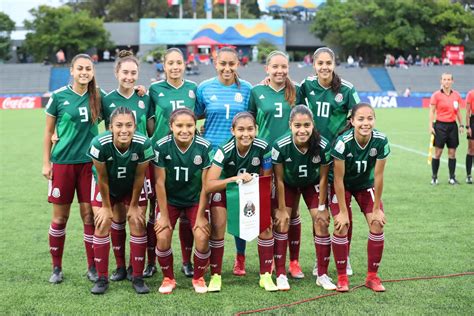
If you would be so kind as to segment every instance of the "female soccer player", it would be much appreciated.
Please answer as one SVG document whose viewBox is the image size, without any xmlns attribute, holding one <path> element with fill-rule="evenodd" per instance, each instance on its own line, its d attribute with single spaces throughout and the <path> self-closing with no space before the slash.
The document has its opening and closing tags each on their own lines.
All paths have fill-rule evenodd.
<svg viewBox="0 0 474 316">
<path fill-rule="evenodd" d="M 456 150 L 459 144 L 459 140 L 458 133 L 462 133 L 464 129 L 462 122 L 460 110 L 463 101 L 459 93 L 451 88 L 454 81 L 453 75 L 448 73 L 443 73 L 441 77 L 441 89 L 433 93 L 430 100 L 430 104 L 429 127 L 430 133 L 434 135 L 434 143 L 435 151 L 432 160 L 432 176 L 431 185 L 438 185 L 438 173 L 441 154 L 446 143 L 448 151 L 449 184 L 454 185 L 459 184 L 455 177 L 456 159 Z M 457 120 L 459 127 L 456 123 Z"/>
<path fill-rule="evenodd" d="M 223 47 L 217 54 L 215 61 L 215 65 L 217 76 L 202 82 L 198 87 L 197 92 L 197 101 L 195 111 L 197 116 L 206 119 L 204 126 L 204 137 L 211 142 L 211 145 L 214 151 L 227 140 L 231 137 L 230 131 L 233 118 L 238 112 L 247 111 L 250 96 L 251 84 L 246 81 L 239 78 L 237 71 L 239 64 L 238 54 L 234 49 L 227 47 Z M 234 275 L 245 275 L 245 242 L 239 238 L 235 237 L 236 242 L 237 254 L 234 266 Z"/>
<path fill-rule="evenodd" d="M 313 227 L 318 235 L 322 229 L 328 229 L 325 225 L 328 220 L 328 214 L 325 206 L 327 194 L 328 175 L 330 160 L 330 147 L 328 141 L 322 137 L 316 129 L 313 120 L 313 116 L 309 108 L 303 105 L 298 105 L 293 108 L 290 114 L 289 123 L 291 132 L 284 135 L 274 142 L 272 152 L 272 159 L 277 192 L 277 208 L 274 213 L 275 261 L 277 280 L 277 285 L 280 290 L 290 290 L 286 274 L 286 254 L 290 214 L 297 198 L 302 194 L 313 220 Z M 320 271 L 321 275 L 317 280 L 317 284 L 322 286 L 326 289 L 335 289 L 325 271 Z M 317 249 L 317 256 L 325 255 L 321 250 Z"/>
<path fill-rule="evenodd" d="M 104 96 L 102 100 L 102 115 L 107 130 L 111 126 L 110 121 L 111 114 L 118 106 L 123 106 L 131 110 L 136 119 L 137 131 L 143 135 L 152 135 L 153 126 L 150 98 L 147 93 L 141 96 L 136 92 L 134 87 L 138 79 L 139 71 L 139 62 L 132 52 L 125 50 L 121 50 L 118 55 L 115 64 L 115 76 L 118 82 L 118 88 Z M 127 272 L 125 259 L 126 225 L 126 212 L 114 212 L 111 228 L 111 239 L 117 268 L 109 279 L 113 281 L 119 281 L 124 280 L 127 276 Z M 147 174 L 145 190 L 150 191 L 151 183 Z M 129 268 L 129 275 L 131 272 L 131 265 Z"/>
<path fill-rule="evenodd" d="M 166 76 L 166 80 L 162 80 L 151 84 L 149 91 L 150 96 L 152 100 L 155 123 L 152 140 L 154 144 L 170 132 L 169 125 L 169 119 L 172 111 L 184 107 L 194 111 L 196 99 L 196 93 L 197 85 L 192 81 L 184 80 L 185 65 L 184 56 L 180 49 L 176 48 L 169 48 L 164 55 L 164 69 Z M 182 259 L 182 266 L 181 271 L 188 277 L 193 277 L 193 267 L 191 263 L 191 256 L 193 244 L 193 235 L 190 223 L 185 216 L 181 216 L 179 223 L 179 236 L 181 245 Z M 156 245 L 155 234 L 153 226 L 155 220 L 151 211 L 147 226 L 149 238 L 148 265 L 144 275 L 152 275 L 155 270 L 155 256 L 154 249 Z M 155 183 L 152 183 L 153 188 Z M 150 236 L 154 237 L 151 240 Z"/>
<path fill-rule="evenodd" d="M 220 292 L 222 283 L 221 275 L 224 246 L 224 239 L 227 215 L 226 194 L 225 190 L 228 183 L 241 180 L 245 182 L 252 180 L 252 173 L 266 176 L 271 175 L 271 155 L 270 148 L 266 142 L 256 137 L 256 123 L 254 118 L 249 112 L 242 112 L 235 115 L 232 121 L 231 130 L 233 137 L 216 151 L 211 167 L 208 173 L 205 186 L 208 193 L 213 193 L 211 199 L 211 236 L 210 240 L 211 254 L 210 262 L 211 266 L 211 278 L 208 289 L 209 292 Z M 258 236 L 258 249 L 260 261 L 260 286 L 267 291 L 276 291 L 277 289 L 271 278 L 271 268 L 274 243 L 271 226 Z"/>
<path fill-rule="evenodd" d="M 93 62 L 89 55 L 79 54 L 74 57 L 71 63 L 70 71 L 72 78 L 72 84 L 56 90 L 52 95 L 46 107 L 46 124 L 43 145 L 43 162 L 42 175 L 49 180 L 48 202 L 53 204 L 53 214 L 49 232 L 49 245 L 53 266 L 53 272 L 48 282 L 59 283 L 63 281 L 62 261 L 66 232 L 66 226 L 75 192 L 77 193 L 81 216 L 84 226 L 84 242 L 86 250 L 88 265 L 88 277 L 92 282 L 97 279 L 92 246 L 92 238 L 94 231 L 94 220 L 90 200 L 92 174 L 91 169 L 92 165 L 91 160 L 87 155 L 88 147 L 93 137 L 98 134 L 97 122 L 101 111 L 101 94 L 96 85 Z M 58 138 L 54 146 L 52 140 L 56 129 Z"/>
<path fill-rule="evenodd" d="M 288 76 L 289 68 L 289 63 L 288 56 L 284 53 L 280 51 L 273 51 L 267 56 L 265 69 L 268 76 L 265 85 L 257 85 L 252 90 L 249 106 L 249 111 L 255 115 L 259 131 L 257 136 L 263 139 L 272 145 L 276 139 L 288 132 L 288 123 L 291 109 L 296 104 L 300 103 L 297 97 L 299 94 L 299 85 L 295 85 Z M 303 278 L 304 274 L 301 269 L 299 262 L 299 256 L 301 233 L 301 222 L 298 209 L 299 205 L 300 196 L 299 193 L 295 200 L 290 221 L 290 227 L 288 233 L 288 242 L 290 257 L 289 273 L 294 278 Z"/>
<path fill-rule="evenodd" d="M 165 294 L 170 294 L 176 286 L 173 269 L 173 256 L 171 248 L 172 233 L 178 218 L 183 212 L 187 219 L 191 222 L 196 243 L 194 258 L 194 271 L 192 283 L 196 293 L 206 293 L 207 289 L 203 276 L 208 265 L 208 259 L 210 255 L 209 246 L 209 223 L 205 216 L 205 210 L 208 200 L 205 190 L 202 185 L 210 165 L 210 143 L 200 136 L 195 135 L 196 129 L 196 118 L 193 112 L 186 108 L 181 108 L 172 112 L 170 119 L 170 126 L 172 134 L 161 139 L 155 145 L 156 159 L 153 163 L 155 167 L 156 191 L 158 202 L 155 227 L 157 240 L 156 253 L 164 278 L 158 292 Z"/>
<path fill-rule="evenodd" d="M 144 294 L 150 291 L 143 281 L 142 275 L 147 241 L 145 223 L 146 206 L 147 204 L 146 195 L 143 191 L 145 172 L 148 167 L 148 162 L 154 158 L 154 154 L 150 140 L 142 134 L 135 132 L 137 127 L 133 111 L 128 108 L 120 106 L 111 113 L 109 130 L 97 136 L 92 140 L 89 151 L 89 155 L 92 159 L 95 168 L 94 172 L 97 184 L 93 184 L 92 206 L 94 211 L 96 228 L 94 235 L 94 257 L 98 272 L 98 279 L 91 290 L 92 294 L 104 294 L 108 287 L 108 262 L 110 246 L 109 236 L 114 217 L 123 217 L 127 216 L 130 228 L 130 235 L 131 262 L 133 270 L 132 284 L 137 294 Z"/>
<path fill-rule="evenodd" d="M 316 126 L 321 135 L 331 143 L 334 139 L 340 130 L 344 128 L 351 109 L 360 101 L 359 97 L 355 89 L 351 83 L 341 78 L 335 73 L 336 61 L 334 52 L 329 47 L 323 47 L 316 50 L 313 55 L 313 67 L 316 75 L 305 79 L 301 84 L 300 95 L 301 100 L 306 100 L 306 104 L 309 106 L 313 113 Z M 315 235 L 315 243 L 317 247 L 326 253 L 330 254 L 330 246 L 327 241 L 329 237 L 329 233 L 323 236 Z M 352 235 L 352 218 L 349 219 L 351 223 L 348 234 L 349 246 Z M 347 274 L 352 276 L 352 269 L 348 259 L 347 270 Z M 318 262 L 313 270 L 313 275 L 318 276 L 322 276 L 317 271 Z M 330 260 L 326 260 L 319 265 L 325 265 L 327 269 Z M 331 183 L 332 178 L 330 173 L 329 180 Z"/>
<path fill-rule="evenodd" d="M 384 232 L 385 218 L 381 199 L 383 188 L 383 178 L 386 159 L 390 152 L 389 144 L 385 135 L 374 129 L 375 121 L 375 114 L 373 109 L 369 104 L 359 103 L 352 109 L 350 124 L 345 132 L 338 136 L 331 150 L 334 162 L 334 183 L 330 190 L 330 207 L 334 220 L 334 233 L 332 241 L 332 245 L 338 276 L 337 291 L 346 292 L 350 289 L 346 268 L 347 261 L 348 241 L 347 236 L 349 221 L 352 212 L 351 203 L 351 197 L 354 197 L 365 216 L 369 227 L 369 232 L 367 250 L 368 254 L 368 271 L 365 285 L 374 291 L 379 292 L 385 290 L 377 273 L 381 261 L 384 244 Z"/>
<path fill-rule="evenodd" d="M 474 89 L 469 91 L 466 97 L 466 124 L 468 143 L 468 151 L 466 155 L 466 184 L 472 184 L 472 178 L 471 174 L 472 166 L 472 162 L 474 154 Z"/>
</svg>

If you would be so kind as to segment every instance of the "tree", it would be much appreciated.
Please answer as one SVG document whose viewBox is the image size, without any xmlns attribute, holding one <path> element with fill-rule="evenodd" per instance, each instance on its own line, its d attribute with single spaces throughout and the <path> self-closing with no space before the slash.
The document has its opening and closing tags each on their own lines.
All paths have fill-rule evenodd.
<svg viewBox="0 0 474 316">
<path fill-rule="evenodd" d="M 74 12 L 72 8 L 68 6 L 64 6 L 56 8 L 43 5 L 29 11 L 34 18 L 34 21 L 25 21 L 25 27 L 33 32 L 27 34 L 24 44 L 26 52 L 34 56 L 36 61 L 40 61 L 47 57 L 53 56 L 55 52 L 62 48 L 65 52 L 68 60 L 78 53 L 84 52 L 90 48 L 104 49 L 111 46 L 108 33 L 103 26 L 103 20 L 99 18 L 90 18 L 87 12 L 83 11 Z"/>
<path fill-rule="evenodd" d="M 384 53 L 412 53 L 439 54 L 445 44 L 461 44 L 467 35 L 472 37 L 474 30 L 474 20 L 471 13 L 465 11 L 463 5 L 446 0 L 419 0 L 415 1 L 403 0 L 349 0 L 345 1 L 337 0 L 328 0 L 325 6 L 318 12 L 311 28 L 312 32 L 331 45 L 340 48 L 345 56 L 352 54 L 362 55 L 367 59 L 381 61 Z"/>
<path fill-rule="evenodd" d="M 0 60 L 8 60 L 10 57 L 9 53 L 10 51 L 10 35 L 11 31 L 13 31 L 15 27 L 15 22 L 6 14 L 2 12 L 0 12 Z"/>
</svg>

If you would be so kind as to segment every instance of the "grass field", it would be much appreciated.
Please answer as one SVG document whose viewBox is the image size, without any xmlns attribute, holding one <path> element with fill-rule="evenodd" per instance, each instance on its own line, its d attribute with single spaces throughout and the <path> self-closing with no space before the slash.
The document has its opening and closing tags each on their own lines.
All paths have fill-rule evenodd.
<svg viewBox="0 0 474 316">
<path fill-rule="evenodd" d="M 161 279 L 161 273 L 148 280 L 148 284 L 153 290 L 150 295 L 137 296 L 128 282 L 112 283 L 106 295 L 98 297 L 88 293 L 92 285 L 85 277 L 86 264 L 82 238 L 82 226 L 77 205 L 73 207 L 68 225 L 63 265 L 65 279 L 61 285 L 49 285 L 48 280 L 51 270 L 48 240 L 51 207 L 46 201 L 47 183 L 41 175 L 42 141 L 45 114 L 40 110 L 17 111 L 0 111 L 1 172 L 0 176 L 1 214 L 0 314 L 214 314 L 225 315 L 303 300 L 328 293 L 316 286 L 311 274 L 314 258 L 310 220 L 307 210 L 302 206 L 303 225 L 301 263 L 307 278 L 297 281 L 289 280 L 292 288 L 289 292 L 267 293 L 258 287 L 258 260 L 255 241 L 248 245 L 247 277 L 239 278 L 231 275 L 234 253 L 233 237 L 227 235 L 223 274 L 223 289 L 221 293 L 195 294 L 190 281 L 177 272 L 178 289 L 172 295 L 164 296 L 157 292 Z M 431 170 L 422 154 L 427 152 L 429 137 L 427 132 L 428 111 L 421 109 L 377 109 L 377 127 L 387 134 L 392 145 L 392 153 L 387 162 L 383 197 L 387 219 L 385 250 L 380 272 L 382 279 L 437 275 L 474 271 L 474 245 L 472 238 L 474 223 L 474 186 L 466 185 L 464 162 L 467 144 L 463 135 L 459 149 L 457 175 L 462 185 L 453 187 L 447 184 L 448 177 L 447 164 L 442 162 L 439 175 L 440 185 L 434 188 L 429 185 Z M 274 314 L 407 314 L 472 315 L 474 308 L 474 275 L 445 279 L 386 283 L 387 292 L 376 294 L 364 288 L 346 294 L 334 296 L 270 312 Z M 367 227 L 360 212 L 356 212 L 351 257 L 354 275 L 351 279 L 351 287 L 363 283 L 366 269 L 366 253 Z M 180 257 L 178 238 L 174 239 L 175 271 L 179 271 Z M 335 267 L 332 261 L 329 272 L 332 277 L 336 276 Z M 111 255 L 111 269 L 115 262 Z"/>
</svg>

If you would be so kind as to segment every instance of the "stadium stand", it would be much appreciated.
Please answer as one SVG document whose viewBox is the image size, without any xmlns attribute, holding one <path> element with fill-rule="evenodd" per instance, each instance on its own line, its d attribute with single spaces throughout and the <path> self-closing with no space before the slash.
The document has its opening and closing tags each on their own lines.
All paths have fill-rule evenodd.
<svg viewBox="0 0 474 316">
<path fill-rule="evenodd" d="M 18 93 L 22 94 L 35 93 L 44 93 L 48 91 L 51 66 L 47 66 L 40 64 L 2 64 L 0 67 L 0 94 L 13 94 Z"/>
</svg>

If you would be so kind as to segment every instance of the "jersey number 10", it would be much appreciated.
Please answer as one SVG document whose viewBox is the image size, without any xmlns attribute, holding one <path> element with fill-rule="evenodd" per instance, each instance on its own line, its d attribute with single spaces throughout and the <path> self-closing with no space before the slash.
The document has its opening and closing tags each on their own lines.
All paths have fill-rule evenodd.
<svg viewBox="0 0 474 316">
<path fill-rule="evenodd" d="M 330 102 L 323 102 L 317 101 L 316 103 L 317 107 L 317 111 L 316 116 L 321 117 L 329 117 Z"/>
</svg>

